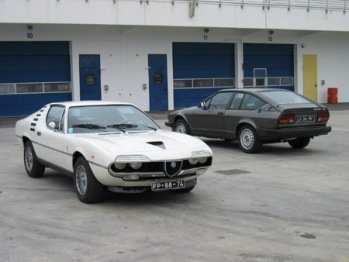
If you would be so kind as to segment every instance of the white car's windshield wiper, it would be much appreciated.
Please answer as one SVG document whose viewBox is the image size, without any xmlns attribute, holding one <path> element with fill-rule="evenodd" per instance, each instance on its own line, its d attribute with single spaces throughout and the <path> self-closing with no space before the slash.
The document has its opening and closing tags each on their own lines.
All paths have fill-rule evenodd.
<svg viewBox="0 0 349 262">
<path fill-rule="evenodd" d="M 106 129 L 106 126 L 103 126 L 95 124 L 75 124 L 77 125 L 73 125 L 72 127 L 77 128 L 95 129 Z"/>
<path fill-rule="evenodd" d="M 132 128 L 143 127 L 156 131 L 157 130 L 156 128 L 144 125 L 140 125 L 125 123 L 120 123 L 122 124 L 117 124 L 107 125 L 108 128 L 116 128 L 120 130 Z"/>
<path fill-rule="evenodd" d="M 138 126 L 134 124 L 120 123 L 122 124 L 117 124 L 107 125 L 108 128 L 115 128 L 119 130 L 124 131 L 124 129 L 135 128 L 139 127 Z"/>
</svg>

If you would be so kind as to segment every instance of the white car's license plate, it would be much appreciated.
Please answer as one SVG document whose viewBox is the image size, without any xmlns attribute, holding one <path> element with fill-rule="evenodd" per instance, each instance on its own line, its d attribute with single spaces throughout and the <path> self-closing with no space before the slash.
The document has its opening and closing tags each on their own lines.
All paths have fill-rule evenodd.
<svg viewBox="0 0 349 262">
<path fill-rule="evenodd" d="M 151 184 L 151 187 L 152 191 L 166 190 L 171 189 L 176 189 L 183 188 L 185 187 L 185 183 L 184 180 L 178 180 L 178 181 L 160 182 L 155 182 Z"/>
</svg>

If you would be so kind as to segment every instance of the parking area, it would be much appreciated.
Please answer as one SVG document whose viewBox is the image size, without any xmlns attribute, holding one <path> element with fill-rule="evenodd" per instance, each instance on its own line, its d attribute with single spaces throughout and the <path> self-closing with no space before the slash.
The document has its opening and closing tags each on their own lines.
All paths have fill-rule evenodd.
<svg viewBox="0 0 349 262">
<path fill-rule="evenodd" d="M 241 152 L 237 143 L 211 139 L 203 139 L 214 151 L 213 167 L 198 179 L 198 186 L 189 194 L 179 194 L 167 192 L 144 194 L 108 194 L 104 202 L 91 205 L 82 204 L 75 195 L 71 179 L 52 170 L 47 170 L 45 176 L 39 179 L 30 178 L 26 175 L 22 159 L 22 151 L 14 135 L 14 119 L 0 120 L 0 253 L 1 261 L 191 261 L 328 261 L 349 262 L 349 256 L 349 116 L 349 108 L 330 107 L 332 132 L 328 135 L 314 138 L 305 150 L 294 150 L 287 144 L 265 145 L 259 154 L 246 154 Z M 166 115 L 153 113 L 153 117 L 164 129 L 168 129 L 164 124 Z"/>
</svg>

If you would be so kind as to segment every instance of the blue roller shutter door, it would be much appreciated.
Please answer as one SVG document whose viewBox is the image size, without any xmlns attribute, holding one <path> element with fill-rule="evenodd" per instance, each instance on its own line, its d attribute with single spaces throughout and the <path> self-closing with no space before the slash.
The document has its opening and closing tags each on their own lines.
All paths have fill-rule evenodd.
<svg viewBox="0 0 349 262">
<path fill-rule="evenodd" d="M 234 57 L 234 44 L 210 43 L 173 43 L 173 58 L 174 92 L 174 108 L 181 108 L 195 105 L 219 89 L 234 87 L 235 68 Z"/>
<path fill-rule="evenodd" d="M 259 87 L 263 88 L 268 87 L 282 88 L 294 91 L 294 46 L 290 44 L 244 44 L 243 50 L 244 54 L 244 87 Z M 265 77 L 265 80 L 261 79 Z"/>
<path fill-rule="evenodd" d="M 35 83 L 70 82 L 70 67 L 69 42 L 0 42 L 0 89 L 7 84 Z M 42 92 L 32 92 L 16 93 L 16 91 L 7 93 L 5 92 L 0 92 L 0 103 L 1 105 L 0 116 L 18 116 L 27 115 L 40 108 L 46 103 L 65 100 L 71 100 L 71 92 L 44 92 L 44 88 Z"/>
</svg>

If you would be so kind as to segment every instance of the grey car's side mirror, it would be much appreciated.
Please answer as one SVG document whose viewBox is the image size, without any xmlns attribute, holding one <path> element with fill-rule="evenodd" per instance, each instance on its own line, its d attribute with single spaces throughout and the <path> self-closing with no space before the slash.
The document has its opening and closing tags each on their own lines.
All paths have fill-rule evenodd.
<svg viewBox="0 0 349 262">
<path fill-rule="evenodd" d="M 205 103 L 206 102 L 201 102 L 199 106 L 201 108 L 204 110 L 206 110 L 207 109 Z"/>
</svg>

